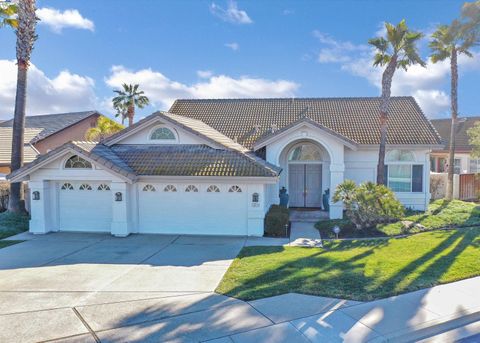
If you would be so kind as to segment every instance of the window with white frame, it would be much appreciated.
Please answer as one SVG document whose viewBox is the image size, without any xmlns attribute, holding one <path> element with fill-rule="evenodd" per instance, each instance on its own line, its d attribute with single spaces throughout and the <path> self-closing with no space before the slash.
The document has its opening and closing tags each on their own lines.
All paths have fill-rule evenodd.
<svg viewBox="0 0 480 343">
<path fill-rule="evenodd" d="M 150 138 L 152 140 L 176 140 L 175 133 L 174 135 L 173 131 L 168 128 L 164 127 L 160 127 L 158 128 L 157 128 L 151 133 Z"/>
<path fill-rule="evenodd" d="M 106 184 L 100 184 L 97 189 L 97 190 L 102 191 L 110 191 L 110 187 Z"/>
<path fill-rule="evenodd" d="M 82 158 L 77 155 L 70 157 L 65 163 L 65 168 L 70 169 L 92 169 L 92 164 L 88 161 Z"/>
<path fill-rule="evenodd" d="M 74 188 L 72 184 L 68 183 L 64 183 L 61 188 L 61 190 L 74 190 Z"/>
<path fill-rule="evenodd" d="M 388 187 L 392 189 L 395 192 L 423 192 L 423 164 L 415 164 L 415 157 L 413 153 L 407 150 L 392 150 L 387 156 L 387 164 L 385 170 L 385 174 Z"/>
<path fill-rule="evenodd" d="M 196 186 L 192 185 L 189 185 L 185 188 L 185 192 L 198 192 L 198 188 Z"/>
<path fill-rule="evenodd" d="M 177 192 L 177 190 L 175 186 L 173 185 L 168 185 L 164 188 L 164 192 Z"/>
<path fill-rule="evenodd" d="M 461 174 L 461 159 L 455 159 L 454 162 L 454 174 Z"/>
<path fill-rule="evenodd" d="M 154 186 L 150 184 L 148 184 L 143 187 L 143 191 L 148 192 L 155 192 L 156 190 Z"/>
<path fill-rule="evenodd" d="M 220 192 L 220 190 L 218 186 L 214 185 L 210 185 L 207 189 L 207 192 L 212 193 L 216 193 Z"/>
<path fill-rule="evenodd" d="M 80 185 L 79 190 L 92 190 L 92 187 L 88 184 L 81 184 L 81 187 Z"/>
<path fill-rule="evenodd" d="M 470 159 L 469 162 L 469 172 L 472 173 L 480 173 L 480 159 Z"/>
<path fill-rule="evenodd" d="M 231 186 L 228 192 L 233 193 L 241 193 L 242 191 L 242 190 L 239 186 L 235 185 L 234 185 L 232 186 Z"/>
</svg>

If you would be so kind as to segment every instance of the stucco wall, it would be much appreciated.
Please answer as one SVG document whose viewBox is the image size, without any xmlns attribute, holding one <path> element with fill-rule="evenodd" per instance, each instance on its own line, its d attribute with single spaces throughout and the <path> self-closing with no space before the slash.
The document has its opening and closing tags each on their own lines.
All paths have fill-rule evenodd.
<svg viewBox="0 0 480 343">
<path fill-rule="evenodd" d="M 67 142 L 72 141 L 84 141 L 87 130 L 95 126 L 98 119 L 99 115 L 93 115 L 65 129 L 42 140 L 35 144 L 35 148 L 42 154 L 43 154 Z"/>
</svg>

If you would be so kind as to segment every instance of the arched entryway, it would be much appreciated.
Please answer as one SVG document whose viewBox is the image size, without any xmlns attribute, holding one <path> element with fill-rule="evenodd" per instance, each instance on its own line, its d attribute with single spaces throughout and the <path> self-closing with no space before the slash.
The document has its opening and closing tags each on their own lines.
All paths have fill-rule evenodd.
<svg viewBox="0 0 480 343">
<path fill-rule="evenodd" d="M 322 169 L 322 152 L 319 146 L 311 142 L 305 141 L 294 145 L 287 153 L 288 173 L 288 188 L 290 196 L 289 207 L 318 208 L 322 207 Z"/>
</svg>

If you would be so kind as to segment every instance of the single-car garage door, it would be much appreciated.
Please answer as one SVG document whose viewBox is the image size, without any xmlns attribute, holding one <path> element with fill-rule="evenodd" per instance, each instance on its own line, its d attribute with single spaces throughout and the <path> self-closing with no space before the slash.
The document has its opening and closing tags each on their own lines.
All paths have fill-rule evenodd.
<svg viewBox="0 0 480 343">
<path fill-rule="evenodd" d="M 77 231 L 110 232 L 111 228 L 112 214 L 112 194 L 108 183 L 94 183 L 86 181 L 84 182 L 62 182 L 58 184 L 59 216 L 59 230 L 64 231 Z"/>
<path fill-rule="evenodd" d="M 243 185 L 186 184 L 140 184 L 138 189 L 139 195 L 139 232 L 146 233 L 208 234 L 215 235 L 247 235 L 247 188 Z"/>
</svg>

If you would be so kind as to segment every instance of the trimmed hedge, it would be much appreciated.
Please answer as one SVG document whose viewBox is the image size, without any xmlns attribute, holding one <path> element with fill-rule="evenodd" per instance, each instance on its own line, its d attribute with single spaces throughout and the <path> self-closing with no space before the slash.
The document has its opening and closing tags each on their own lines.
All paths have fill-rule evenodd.
<svg viewBox="0 0 480 343">
<path fill-rule="evenodd" d="M 287 208 L 277 205 L 272 205 L 266 215 L 265 220 L 265 225 L 264 232 L 265 236 L 278 237 L 286 237 L 286 227 L 288 227 L 289 221 L 289 211 Z"/>
</svg>

